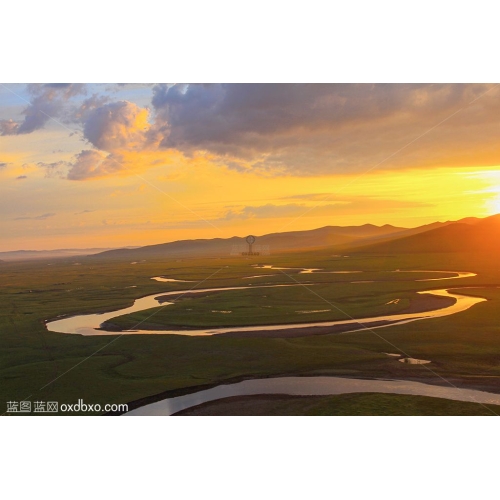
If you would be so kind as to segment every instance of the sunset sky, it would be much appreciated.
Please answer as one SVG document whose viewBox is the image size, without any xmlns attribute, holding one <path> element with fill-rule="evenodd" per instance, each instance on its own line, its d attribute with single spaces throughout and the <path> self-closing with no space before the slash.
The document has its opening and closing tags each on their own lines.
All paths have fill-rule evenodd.
<svg viewBox="0 0 500 500">
<path fill-rule="evenodd" d="M 500 212 L 500 87 L 493 84 L 204 84 L 0 84 L 0 181 L 1 239 L 0 250 L 110 247 L 159 243 L 180 239 L 225 237 L 307 229 L 329 225 L 390 224 L 407 227 L 471 216 L 482 217 Z"/>
</svg>

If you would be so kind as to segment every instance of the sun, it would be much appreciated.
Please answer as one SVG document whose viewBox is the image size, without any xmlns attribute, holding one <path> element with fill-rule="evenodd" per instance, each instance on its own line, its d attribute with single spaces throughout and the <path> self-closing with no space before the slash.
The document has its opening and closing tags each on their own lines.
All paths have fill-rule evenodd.
<svg viewBox="0 0 500 500">
<path fill-rule="evenodd" d="M 488 212 L 492 215 L 500 213 L 500 191 L 493 196 L 486 202 L 486 205 Z"/>
</svg>

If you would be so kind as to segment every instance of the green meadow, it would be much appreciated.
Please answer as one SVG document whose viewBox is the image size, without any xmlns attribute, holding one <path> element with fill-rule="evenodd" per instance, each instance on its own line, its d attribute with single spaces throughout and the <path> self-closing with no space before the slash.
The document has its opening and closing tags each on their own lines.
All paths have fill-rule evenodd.
<svg viewBox="0 0 500 500">
<path fill-rule="evenodd" d="M 132 329 L 139 323 L 141 329 L 151 329 L 191 327 L 214 327 L 295 323 L 314 321 L 330 321 L 400 313 L 409 307 L 411 301 L 424 302 L 428 296 L 417 294 L 415 290 L 429 288 L 429 282 L 415 284 L 410 280 L 428 277 L 430 274 L 380 273 L 370 272 L 359 274 L 305 274 L 283 275 L 240 281 L 237 285 L 254 287 L 248 289 L 223 291 L 202 296 L 188 293 L 172 299 L 173 304 L 161 308 L 151 317 L 153 311 L 147 310 L 112 319 L 108 323 L 123 329 Z M 369 280 L 387 280 L 387 281 L 368 283 L 352 283 L 348 280 L 358 279 Z M 269 283 L 279 283 L 287 285 L 277 288 L 267 288 Z M 392 276 L 396 281 L 388 281 Z"/>
<path fill-rule="evenodd" d="M 201 386 L 251 378 L 284 375 L 332 375 L 356 377 L 386 377 L 478 388 L 495 392 L 500 391 L 500 270 L 494 255 L 457 253 L 390 255 L 351 254 L 347 257 L 337 257 L 326 251 L 264 257 L 207 259 L 158 259 L 132 264 L 128 261 L 110 261 L 96 257 L 0 263 L 0 318 L 0 411 L 5 412 L 7 401 L 57 401 L 61 403 L 124 403 L 170 391 L 182 391 Z M 489 300 L 456 315 L 363 332 L 284 338 L 265 338 L 191 337 L 179 335 L 113 335 L 85 337 L 47 331 L 43 322 L 59 316 L 103 312 L 130 306 L 136 298 L 159 292 L 246 285 L 253 287 L 264 282 L 299 286 L 276 288 L 254 288 L 216 293 L 196 298 L 187 294 L 171 305 L 162 308 L 141 328 L 171 325 L 183 327 L 265 324 L 340 319 L 346 314 L 358 317 L 401 312 L 420 297 L 416 292 L 429 289 L 471 287 L 461 292 L 485 297 Z M 393 273 L 395 269 L 469 271 L 478 273 L 477 277 L 440 281 L 413 281 L 417 279 L 436 278 L 439 274 Z M 281 267 L 323 268 L 332 271 L 361 270 L 363 274 L 298 274 L 298 269 L 281 271 L 253 268 L 253 264 L 270 264 Z M 386 351 L 432 361 L 430 365 L 406 365 L 387 355 Z M 120 327 L 126 328 L 144 319 L 144 312 L 112 320 Z M 192 281 L 188 283 L 163 283 L 151 280 L 154 275 Z M 442 412 L 463 413 L 457 406 L 434 401 L 433 406 L 443 404 Z M 243 280 L 244 277 L 268 273 L 276 276 Z M 296 311 L 330 309 L 330 311 L 303 314 Z M 376 283 L 349 283 L 358 280 L 383 280 Z M 231 314 L 215 313 L 211 310 L 232 310 Z M 386 304 L 395 297 L 401 300 L 396 304 Z M 368 412 L 374 406 L 364 402 Z"/>
</svg>

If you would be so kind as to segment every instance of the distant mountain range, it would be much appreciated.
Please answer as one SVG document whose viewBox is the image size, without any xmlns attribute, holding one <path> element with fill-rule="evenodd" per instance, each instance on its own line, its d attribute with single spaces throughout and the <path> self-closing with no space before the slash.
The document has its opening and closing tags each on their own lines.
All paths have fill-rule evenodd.
<svg viewBox="0 0 500 500">
<path fill-rule="evenodd" d="M 65 257 L 85 256 L 100 253 L 104 251 L 110 250 L 110 248 L 89 248 L 87 249 L 67 249 L 45 250 L 40 251 L 32 250 L 23 250 L 0 252 L 0 262 L 42 259 Z M 136 247 L 126 247 L 129 248 L 138 248 Z"/>
<path fill-rule="evenodd" d="M 264 254 L 268 251 L 272 254 L 290 252 L 318 250 L 328 248 L 335 252 L 406 253 L 470 251 L 500 250 L 500 214 L 485 218 L 470 217 L 456 221 L 437 222 L 414 228 L 406 228 L 389 225 L 377 226 L 370 224 L 358 226 L 328 226 L 311 230 L 275 233 L 258 236 L 253 249 Z M 239 254 L 249 249 L 244 237 L 235 237 L 228 238 L 181 240 L 167 243 L 137 247 L 130 247 L 115 249 L 66 249 L 46 251 L 26 251 L 0 252 L 0 261 L 36 259 L 62 257 L 80 257 L 87 256 L 91 259 L 100 259 L 140 261 L 155 258 L 225 257 Z"/>
<path fill-rule="evenodd" d="M 410 229 L 388 225 L 378 226 L 367 224 L 360 226 L 328 226 L 311 230 L 277 233 L 273 233 L 257 237 L 254 247 L 255 251 L 269 249 L 271 254 L 312 250 L 329 248 L 333 251 L 406 253 L 411 252 L 429 252 L 476 251 L 485 249 L 485 242 L 489 241 L 495 246 L 495 235 L 500 241 L 500 215 L 483 219 L 471 217 L 455 221 L 438 222 Z M 219 238 L 211 239 L 183 240 L 131 249 L 110 250 L 93 256 L 97 258 L 145 260 L 153 258 L 221 257 L 246 251 L 247 245 L 243 236 L 224 239 Z"/>
<path fill-rule="evenodd" d="M 378 238 L 405 231 L 405 228 L 395 227 L 390 225 L 378 226 L 367 224 L 360 226 L 350 226 L 346 227 L 330 226 L 311 230 L 277 233 L 273 233 L 257 237 L 253 250 L 265 253 L 267 249 L 272 253 L 278 253 L 319 249 L 342 245 L 346 245 L 360 241 L 369 242 L 374 241 Z M 98 258 L 120 259 L 125 258 L 136 261 L 150 258 L 173 257 L 217 257 L 235 255 L 249 249 L 244 237 L 232 237 L 225 239 L 221 238 L 209 239 L 183 240 L 131 249 L 111 250 L 92 256 Z"/>
</svg>

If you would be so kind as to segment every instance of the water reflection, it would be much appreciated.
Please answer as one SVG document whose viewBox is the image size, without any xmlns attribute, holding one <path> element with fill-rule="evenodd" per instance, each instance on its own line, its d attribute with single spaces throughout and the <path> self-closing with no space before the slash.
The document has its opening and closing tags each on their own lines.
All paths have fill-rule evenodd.
<svg viewBox="0 0 500 500">
<path fill-rule="evenodd" d="M 427 364 L 431 363 L 431 361 L 418 359 L 407 357 L 408 358 L 403 358 L 398 360 L 399 362 L 407 364 L 416 365 Z"/>
<path fill-rule="evenodd" d="M 379 328 L 385 328 L 389 325 L 372 326 L 369 324 L 384 321 L 389 321 L 399 325 L 414 321 L 446 316 L 467 310 L 474 305 L 487 300 L 483 298 L 461 295 L 443 289 L 418 292 L 420 294 L 428 294 L 457 299 L 453 305 L 433 311 L 378 316 L 356 319 L 272 325 L 246 326 L 181 330 L 131 330 L 119 332 L 121 334 L 171 334 L 195 336 L 206 336 L 234 332 L 259 332 L 333 326 L 340 325 L 353 325 L 351 332 Z M 119 316 L 157 307 L 171 305 L 171 302 L 158 303 L 162 298 L 183 293 L 194 294 L 253 288 L 269 288 L 295 286 L 302 286 L 299 284 L 282 285 L 266 285 L 250 287 L 231 287 L 191 290 L 187 292 L 171 291 L 148 296 L 135 300 L 134 304 L 130 307 L 106 313 L 79 315 L 48 322 L 46 326 L 49 331 L 64 333 L 74 333 L 84 335 L 116 335 L 116 332 L 101 330 L 99 328 L 101 324 Z"/>
<path fill-rule="evenodd" d="M 166 399 L 128 412 L 125 416 L 156 415 L 170 415 L 200 404 L 224 398 L 238 396 L 248 396 L 266 394 L 274 394 L 302 396 L 319 396 L 369 392 L 427 396 L 467 402 L 473 402 L 500 405 L 500 395 L 477 390 L 437 386 L 426 384 L 419 382 L 395 380 L 369 380 L 319 376 L 321 377 L 285 377 L 249 380 L 234 384 L 222 385 L 209 389 L 182 396 Z"/>
<path fill-rule="evenodd" d="M 193 281 L 186 280 L 182 280 L 171 278 L 158 277 L 154 277 L 150 279 L 160 282 L 191 282 Z"/>
</svg>

